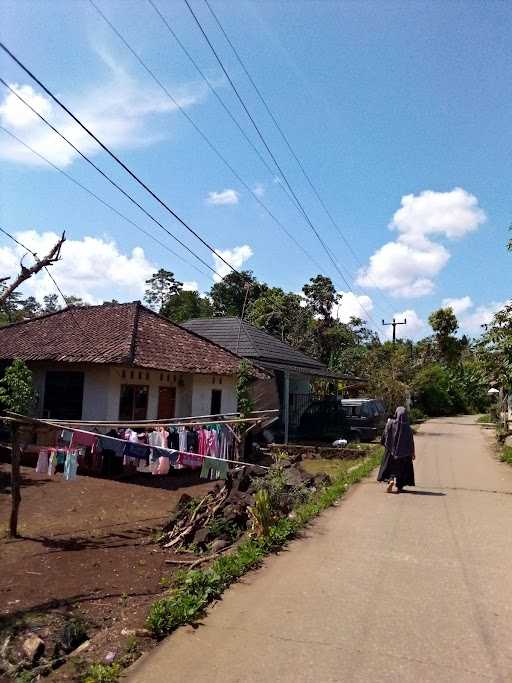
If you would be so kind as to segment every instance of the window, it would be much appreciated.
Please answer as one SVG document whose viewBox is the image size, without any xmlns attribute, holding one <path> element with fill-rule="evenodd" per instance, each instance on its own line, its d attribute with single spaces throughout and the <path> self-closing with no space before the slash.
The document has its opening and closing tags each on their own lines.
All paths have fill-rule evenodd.
<svg viewBox="0 0 512 683">
<path fill-rule="evenodd" d="M 147 410 L 149 387 L 140 385 L 129 385 L 121 384 L 119 415 L 119 420 L 145 420 L 147 417 Z"/>
<path fill-rule="evenodd" d="M 84 378 L 84 372 L 62 371 L 48 371 L 46 374 L 45 385 L 43 413 L 45 417 L 60 419 L 80 420 L 82 417 L 82 413 Z"/>
<path fill-rule="evenodd" d="M 211 404 L 210 415 L 217 415 L 221 414 L 222 398 L 222 391 L 217 389 L 213 389 L 211 393 Z"/>
</svg>

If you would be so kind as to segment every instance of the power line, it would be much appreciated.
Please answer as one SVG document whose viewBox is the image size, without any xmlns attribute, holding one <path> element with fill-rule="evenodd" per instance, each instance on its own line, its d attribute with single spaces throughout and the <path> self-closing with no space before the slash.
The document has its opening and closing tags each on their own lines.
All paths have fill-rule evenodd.
<svg viewBox="0 0 512 683">
<path fill-rule="evenodd" d="M 357 264 L 363 268 L 363 265 L 357 254 L 339 226 L 305 168 L 303 163 L 295 151 L 288 137 L 279 123 L 276 117 L 241 57 L 237 49 L 228 35 L 221 22 L 208 0 L 204 0 L 205 3 L 221 32 L 229 45 L 246 76 L 253 87 L 257 95 L 297 164 L 311 189 L 337 232 L 352 255 Z M 375 285 L 379 290 L 383 299 L 389 304 L 391 303 L 382 290 Z"/>
<path fill-rule="evenodd" d="M 322 267 L 316 260 L 274 214 L 236 170 L 193 119 L 156 75 L 115 26 L 106 16 L 93 0 L 89 0 L 90 3 L 115 34 L 143 68 L 157 84 L 193 127 L 206 143 L 237 179 L 253 197 L 256 201 L 287 236 L 306 256 L 309 260 L 322 270 Z"/>
<path fill-rule="evenodd" d="M 153 0 L 147 0 L 152 7 L 176 42 L 203 79 L 209 89 L 227 114 L 236 126 L 244 138 L 259 158 L 270 174 L 274 176 L 275 172 L 253 142 L 229 108 L 212 85 L 210 81 L 194 58 L 184 44 L 180 39 L 168 21 Z M 93 5 L 94 3 L 90 0 Z"/>
<path fill-rule="evenodd" d="M 60 137 L 72 148 L 90 165 L 108 181 L 113 186 L 142 211 L 148 217 L 191 254 L 195 258 L 215 274 L 218 275 L 217 271 L 213 268 L 190 248 L 170 231 L 157 219 L 150 213 L 136 200 L 117 183 L 113 180 L 85 154 L 80 150 L 62 133 L 41 114 L 0 76 L 0 82 L 7 88 L 51 129 Z"/>
<path fill-rule="evenodd" d="M 206 247 L 234 272 L 240 274 L 226 259 L 195 230 L 173 210 L 143 181 L 86 126 L 81 121 L 48 87 L 9 50 L 5 44 L 0 42 L 0 48 L 28 75 L 43 89 L 45 93 L 65 111 L 88 135 L 146 191 L 188 231 L 192 234 Z"/>
<path fill-rule="evenodd" d="M 185 259 L 167 245 L 133 221 L 107 202 L 94 192 L 77 180 L 71 175 L 45 157 L 17 136 L 11 131 L 0 125 L 1 130 L 42 160 L 52 168 L 60 173 L 95 199 L 113 212 L 118 216 L 133 226 L 164 249 L 183 262 L 203 275 L 207 275 L 207 273 Z"/>
<path fill-rule="evenodd" d="M 211 50 L 232 88 L 237 98 L 262 142 L 296 202 L 301 212 L 317 238 L 335 269 L 351 292 L 354 292 L 342 271 L 332 253 L 321 236 L 319 232 L 312 222 L 303 205 L 291 185 L 287 177 L 271 149 L 264 136 L 230 76 L 220 57 L 190 4 L 188 0 L 184 1 L 200 31 Z M 370 320 L 374 322 L 372 318 L 361 304 L 361 307 Z"/>
<path fill-rule="evenodd" d="M 243 129 L 238 121 L 211 83 L 197 62 L 175 32 L 170 24 L 153 0 L 148 0 L 148 2 L 153 8 L 173 38 L 195 68 L 217 100 L 242 134 L 245 139 L 260 158 L 273 178 L 275 178 L 275 170 L 271 168 L 254 145 Z M 308 253 L 286 229 L 269 211 L 267 207 L 262 203 L 252 189 L 235 173 L 235 175 L 250 192 L 264 209 L 286 233 L 291 240 L 300 248 L 310 261 L 311 261 L 322 271 L 324 268 L 312 255 Z M 289 192 L 287 188 L 283 183 L 279 183 L 279 187 L 293 204 L 300 212 L 300 207 Z M 190 120 L 190 118 L 186 112 L 182 113 Z M 89 1 L 96 7 L 93 0 Z M 133 52 L 130 47 L 128 49 Z"/>
</svg>

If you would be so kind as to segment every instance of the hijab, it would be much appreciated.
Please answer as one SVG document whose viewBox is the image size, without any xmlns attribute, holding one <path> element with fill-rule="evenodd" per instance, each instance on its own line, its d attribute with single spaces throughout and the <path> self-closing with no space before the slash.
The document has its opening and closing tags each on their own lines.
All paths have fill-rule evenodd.
<svg viewBox="0 0 512 683">
<path fill-rule="evenodd" d="M 393 457 L 398 459 L 410 457 L 414 454 L 414 444 L 413 433 L 409 423 L 407 412 L 405 407 L 397 407 L 394 419 L 391 426 L 390 433 L 391 441 L 390 446 Z"/>
</svg>

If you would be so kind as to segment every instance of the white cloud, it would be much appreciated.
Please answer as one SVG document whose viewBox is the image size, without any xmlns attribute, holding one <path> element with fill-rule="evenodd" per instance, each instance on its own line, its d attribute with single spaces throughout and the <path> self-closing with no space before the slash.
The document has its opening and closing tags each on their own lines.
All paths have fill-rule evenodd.
<svg viewBox="0 0 512 683">
<path fill-rule="evenodd" d="M 447 298 L 443 299 L 442 303 L 442 307 L 445 308 L 450 307 L 453 311 L 456 316 L 458 316 L 463 313 L 464 313 L 473 306 L 473 302 L 469 296 L 465 296 L 460 298 Z"/>
<path fill-rule="evenodd" d="M 253 249 L 248 245 L 243 245 L 241 246 L 237 246 L 231 249 L 217 250 L 215 254 L 213 254 L 214 265 L 217 275 L 214 275 L 214 280 L 218 282 L 232 270 L 229 267 L 220 257 L 222 257 L 236 269 L 240 269 L 245 262 L 253 255 Z"/>
<path fill-rule="evenodd" d="M 162 138 L 167 127 L 159 126 L 159 118 L 174 112 L 178 107 L 156 87 L 142 85 L 126 74 L 122 67 L 110 65 L 110 77 L 106 82 L 91 89 L 81 90 L 78 95 L 66 94 L 63 99 L 83 122 L 106 144 L 115 148 L 135 148 L 153 143 Z M 57 165 L 69 166 L 77 156 L 76 152 L 34 114 L 11 92 L 5 91 L 4 99 L 0 101 L 0 121 L 8 128 L 13 128 L 28 145 Z M 12 88 L 46 118 L 85 154 L 92 155 L 101 151 L 100 147 L 74 122 L 47 97 L 29 85 L 10 83 Z M 28 165 L 40 165 L 45 163 L 13 140 L 1 136 L 0 141 L 0 158 Z M 189 107 L 206 97 L 206 88 L 202 85 L 193 83 L 182 87 L 176 99 L 182 107 Z"/>
<path fill-rule="evenodd" d="M 389 227 L 399 233 L 396 240 L 388 242 L 378 249 L 370 258 L 369 265 L 359 272 L 358 283 L 366 287 L 378 287 L 388 291 L 395 297 L 421 297 L 432 292 L 435 285 L 435 278 L 448 262 L 450 254 L 444 245 L 433 241 L 430 237 L 443 237 L 451 240 L 458 239 L 475 230 L 486 220 L 485 214 L 478 204 L 478 199 L 461 188 L 456 188 L 448 192 L 436 192 L 429 190 L 422 192 L 417 196 L 411 194 L 401 197 L 401 207 L 395 213 Z"/>
<path fill-rule="evenodd" d="M 424 333 L 427 327 L 425 320 L 421 319 L 414 309 L 408 309 L 403 311 L 395 313 L 393 317 L 397 322 L 407 321 L 407 325 L 397 325 L 396 330 L 396 338 L 413 339 L 420 338 Z M 384 335 L 386 339 L 392 339 L 392 327 L 388 325 L 385 329 Z"/>
<path fill-rule="evenodd" d="M 342 291 L 338 293 L 343 296 L 340 303 L 334 307 L 332 315 L 343 323 L 348 323 L 352 317 L 360 318 L 364 320 L 367 320 L 374 307 L 372 299 L 366 295 L 357 295 L 350 291 L 346 293 Z"/>
<path fill-rule="evenodd" d="M 253 189 L 253 193 L 259 198 L 262 198 L 265 194 L 265 188 L 261 183 L 257 183 Z"/>
<path fill-rule="evenodd" d="M 239 200 L 239 194 L 236 190 L 232 189 L 227 189 L 219 192 L 213 191 L 208 193 L 207 203 L 213 205 L 233 205 L 238 204 Z"/>
<path fill-rule="evenodd" d="M 468 333 L 477 335 L 483 333 L 482 325 L 488 324 L 492 321 L 494 314 L 505 306 L 505 302 L 493 302 L 489 304 L 477 306 L 474 310 L 461 318 L 460 323 L 461 330 Z"/>
<path fill-rule="evenodd" d="M 199 287 L 197 281 L 186 281 L 184 282 L 183 283 L 183 290 L 186 291 L 198 291 Z"/>
<path fill-rule="evenodd" d="M 68 239 L 62 246 L 61 259 L 49 269 L 65 295 L 79 296 L 89 303 L 98 303 L 105 299 L 118 298 L 125 300 L 142 298 L 145 288 L 145 282 L 158 268 L 147 259 L 141 247 L 136 247 L 128 254 L 121 253 L 115 241 L 86 236 L 79 240 Z M 59 238 L 55 232 L 38 233 L 35 229 L 16 233 L 17 238 L 40 256 L 46 254 Z M 40 302 L 45 295 L 55 293 L 55 285 L 44 271 L 22 284 L 22 291 L 25 296 L 34 295 Z M 15 245 L 0 247 L 0 274 L 11 276 L 18 272 L 21 257 L 25 254 L 25 250 Z M 24 258 L 24 265 L 30 264 L 31 257 Z"/>
</svg>

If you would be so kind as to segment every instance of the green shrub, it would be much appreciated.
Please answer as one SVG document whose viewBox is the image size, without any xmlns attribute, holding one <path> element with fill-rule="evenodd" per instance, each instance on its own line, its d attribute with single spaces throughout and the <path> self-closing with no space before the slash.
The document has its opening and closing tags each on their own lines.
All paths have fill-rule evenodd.
<svg viewBox="0 0 512 683">
<path fill-rule="evenodd" d="M 98 663 L 90 666 L 83 679 L 83 683 L 115 683 L 118 679 L 121 673 L 121 666 L 117 663 L 113 663 L 109 665 Z"/>
<path fill-rule="evenodd" d="M 512 465 L 512 447 L 510 446 L 504 446 L 500 456 L 500 458 L 502 461 Z"/>
</svg>

